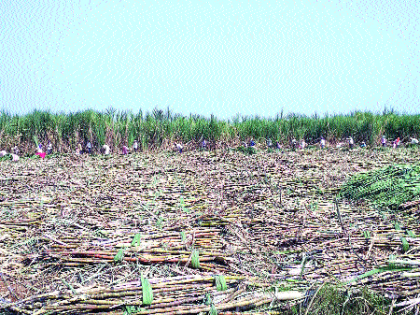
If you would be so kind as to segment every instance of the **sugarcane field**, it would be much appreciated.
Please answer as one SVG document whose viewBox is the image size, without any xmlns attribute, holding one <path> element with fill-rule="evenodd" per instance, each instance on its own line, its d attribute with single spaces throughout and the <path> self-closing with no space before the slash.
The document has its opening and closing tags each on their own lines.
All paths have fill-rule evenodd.
<svg viewBox="0 0 420 315">
<path fill-rule="evenodd" d="M 222 141 L 221 129 L 204 137 L 166 137 L 161 129 L 154 129 L 153 140 L 139 137 L 140 131 L 131 137 L 125 124 L 120 138 L 112 138 L 110 129 L 104 133 L 80 128 L 74 138 L 56 139 L 53 132 L 47 133 L 32 130 L 25 135 L 2 132 L 0 166 L 0 314 L 324 314 L 418 314 L 420 305 L 420 149 L 414 131 L 410 135 L 388 132 L 389 140 L 381 132 L 364 137 L 364 124 L 358 132 L 332 136 L 320 129 L 317 136 L 307 135 L 263 137 L 235 128 L 235 136 Z M 162 134 L 160 140 L 155 140 L 159 130 Z"/>
</svg>

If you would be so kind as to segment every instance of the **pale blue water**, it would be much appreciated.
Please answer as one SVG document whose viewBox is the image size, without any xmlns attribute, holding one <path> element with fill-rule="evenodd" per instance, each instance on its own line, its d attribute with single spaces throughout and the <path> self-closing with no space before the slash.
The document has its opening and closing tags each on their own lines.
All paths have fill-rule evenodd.
<svg viewBox="0 0 420 315">
<path fill-rule="evenodd" d="M 225 118 L 238 114 L 270 116 L 281 110 L 308 114 L 330 112 L 348 112 L 354 110 L 382 110 L 385 105 L 401 111 L 419 112 L 419 98 L 417 88 L 419 74 L 418 55 L 418 4 L 414 1 L 395 1 L 373 2 L 365 8 L 362 1 L 322 1 L 306 0 L 284 1 L 154 1 L 127 0 L 123 1 L 56 1 L 32 2 L 2 0 L 0 8 L 2 12 L 1 37 L 2 47 L 0 108 L 22 113 L 35 107 L 63 110 L 77 110 L 87 108 L 103 109 L 112 106 L 119 109 L 151 109 L 156 106 L 187 114 L 191 112 L 207 115 L 212 113 Z"/>
</svg>

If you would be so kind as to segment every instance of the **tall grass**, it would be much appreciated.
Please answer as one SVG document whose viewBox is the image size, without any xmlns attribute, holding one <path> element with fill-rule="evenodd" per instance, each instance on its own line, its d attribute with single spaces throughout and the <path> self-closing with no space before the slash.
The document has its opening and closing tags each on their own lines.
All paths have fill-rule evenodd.
<svg viewBox="0 0 420 315">
<path fill-rule="evenodd" d="M 420 115 L 408 115 L 391 112 L 378 113 L 366 112 L 357 112 L 347 115 L 337 115 L 321 117 L 315 115 L 311 117 L 303 115 L 292 114 L 285 116 L 281 113 L 273 118 L 269 118 L 237 116 L 228 120 L 221 120 L 213 116 L 208 118 L 198 115 L 185 116 L 173 113 L 169 110 L 154 109 L 151 113 L 140 111 L 135 114 L 129 111 L 119 111 L 112 108 L 102 112 L 91 110 L 81 111 L 67 114 L 36 110 L 29 114 L 23 115 L 13 115 L 4 111 L 0 113 L 0 148 L 7 149 L 17 144 L 23 149 L 33 147 L 33 136 L 36 135 L 41 143 L 52 142 L 55 148 L 59 148 L 61 152 L 68 152 L 74 149 L 78 143 L 90 141 L 96 148 L 106 143 L 114 148 L 124 144 L 131 146 L 134 140 L 138 140 L 142 149 L 157 148 L 174 140 L 188 142 L 192 140 L 197 141 L 204 139 L 214 141 L 243 141 L 252 137 L 258 142 L 262 142 L 269 137 L 272 141 L 287 142 L 294 138 L 298 139 L 303 138 L 309 143 L 317 142 L 322 135 L 330 141 L 338 141 L 352 135 L 356 142 L 364 141 L 370 144 L 377 143 L 383 134 L 390 139 L 400 138 L 404 141 L 411 137 L 420 137 Z"/>
</svg>

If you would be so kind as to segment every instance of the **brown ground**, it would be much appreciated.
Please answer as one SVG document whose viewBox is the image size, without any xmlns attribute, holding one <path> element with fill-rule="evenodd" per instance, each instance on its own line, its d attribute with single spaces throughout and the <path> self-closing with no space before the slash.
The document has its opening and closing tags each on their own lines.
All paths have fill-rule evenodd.
<svg viewBox="0 0 420 315">
<path fill-rule="evenodd" d="M 205 293 L 212 293 L 216 302 L 217 293 L 208 277 L 217 274 L 225 275 L 230 292 L 276 286 L 279 290 L 304 292 L 313 285 L 328 281 L 349 281 L 379 266 L 388 266 L 388 258 L 420 260 L 420 239 L 407 237 L 407 229 L 420 236 L 418 205 L 398 212 L 379 212 L 366 205 L 351 205 L 344 201 L 338 202 L 338 213 L 334 201 L 340 185 L 352 174 L 397 162 L 419 162 L 418 151 L 405 150 L 370 151 L 357 149 L 352 152 L 332 150 L 321 151 L 314 149 L 308 151 L 264 153 L 249 156 L 235 152 L 186 152 L 182 154 L 167 153 L 104 157 L 70 156 L 40 160 L 22 160 L 18 163 L 0 162 L 0 296 L 10 302 L 31 298 L 12 308 L 16 312 L 28 312 L 54 310 L 58 312 L 88 312 L 94 308 L 122 314 L 125 304 L 135 305 L 139 298 L 123 294 L 111 297 L 90 296 L 91 302 L 69 301 L 77 292 L 85 293 L 100 287 L 102 292 L 137 286 L 141 273 L 151 281 L 155 300 L 165 314 L 170 308 L 199 314 Z M 405 278 L 403 271 L 386 271 L 352 282 L 353 287 L 367 286 L 385 296 L 404 300 L 420 294 L 419 277 Z M 169 278 L 175 278 L 171 292 L 159 291 L 159 284 Z M 237 309 L 229 304 L 243 301 L 239 295 L 228 302 L 215 304 L 218 309 Z M 190 292 L 185 282 L 197 281 L 195 295 Z M 140 246 L 130 247 L 136 233 L 141 233 Z M 409 242 L 410 250 L 403 254 L 401 236 Z M 263 305 L 273 300 L 260 298 L 254 301 L 245 296 L 246 300 L 258 305 L 257 300 Z M 198 249 L 200 266 L 196 265 L 190 255 Z M 115 262 L 114 256 L 125 247 L 123 260 Z M 184 284 L 179 288 L 176 279 L 184 279 Z M 193 274 L 203 280 L 188 280 Z M 46 299 L 37 295 L 51 292 Z M 401 230 L 395 230 L 395 222 L 399 223 Z M 164 300 L 175 294 L 172 302 Z"/>
</svg>

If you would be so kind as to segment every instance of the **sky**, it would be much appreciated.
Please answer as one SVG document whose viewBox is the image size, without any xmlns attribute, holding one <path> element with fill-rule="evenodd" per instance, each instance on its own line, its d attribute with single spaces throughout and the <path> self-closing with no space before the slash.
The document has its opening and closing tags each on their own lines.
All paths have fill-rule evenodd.
<svg viewBox="0 0 420 315">
<path fill-rule="evenodd" d="M 420 113 L 418 85 L 420 76 L 419 25 L 419 0 L 278 0 L 214 0 L 174 1 L 124 0 L 113 1 L 99 0 L 0 0 L 0 109 L 13 113 L 24 114 L 37 109 L 65 112 L 93 109 L 101 111 L 111 107 L 119 110 L 150 111 L 155 107 L 183 114 L 215 115 L 223 120 L 238 115 L 272 117 L 280 112 L 306 114 L 345 114 L 355 111 L 381 111 L 386 108 L 406 113 Z"/>
</svg>

